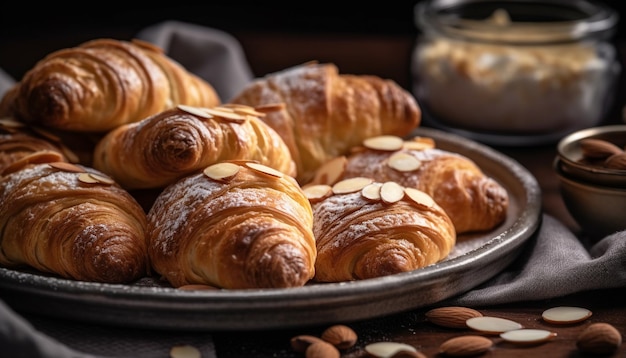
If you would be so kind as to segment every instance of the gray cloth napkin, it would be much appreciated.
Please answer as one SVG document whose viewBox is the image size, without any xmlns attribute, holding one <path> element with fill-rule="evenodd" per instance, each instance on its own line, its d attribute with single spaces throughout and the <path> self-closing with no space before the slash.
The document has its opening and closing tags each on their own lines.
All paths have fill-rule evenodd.
<svg viewBox="0 0 626 358">
<path fill-rule="evenodd" d="M 450 303 L 471 306 L 480 306 L 552 298 L 593 289 L 612 288 L 626 285 L 626 232 L 619 232 L 609 236 L 588 247 L 561 223 L 552 217 L 544 214 L 539 230 L 526 244 L 519 257 L 501 273 L 474 289 L 451 299 Z M 78 322 L 61 321 L 45 317 L 17 314 L 0 301 L 0 345 L 3 354 L 11 357 L 46 358 L 84 358 L 169 357 L 169 351 L 174 345 L 189 344 L 201 350 L 203 358 L 216 357 L 215 348 L 209 332 L 170 332 L 108 327 Z M 177 22 L 165 22 L 142 30 L 136 37 L 160 45 L 169 55 L 191 71 L 208 81 L 214 86 L 223 100 L 230 98 L 253 77 L 238 43 L 229 35 L 213 29 Z M 14 81 L 0 72 L 0 96 Z"/>
</svg>

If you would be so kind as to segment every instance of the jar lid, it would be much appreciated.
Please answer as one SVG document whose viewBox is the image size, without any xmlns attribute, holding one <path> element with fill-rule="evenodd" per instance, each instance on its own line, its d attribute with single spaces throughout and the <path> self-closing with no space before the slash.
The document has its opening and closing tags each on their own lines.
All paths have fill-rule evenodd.
<svg viewBox="0 0 626 358">
<path fill-rule="evenodd" d="M 415 20 L 418 27 L 426 34 L 432 33 L 465 40 L 485 42 L 517 44 L 538 44 L 579 41 L 586 39 L 605 39 L 613 35 L 619 17 L 616 11 L 599 3 L 581 0 L 438 0 L 424 0 L 415 6 Z"/>
</svg>

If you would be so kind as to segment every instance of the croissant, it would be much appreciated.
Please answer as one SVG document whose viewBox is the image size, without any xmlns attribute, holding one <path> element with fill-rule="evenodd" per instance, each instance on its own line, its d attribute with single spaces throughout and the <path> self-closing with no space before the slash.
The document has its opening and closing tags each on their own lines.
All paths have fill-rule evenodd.
<svg viewBox="0 0 626 358">
<path fill-rule="evenodd" d="M 179 64 L 164 54 L 162 50 L 150 44 L 135 40 L 131 42 L 108 39 L 96 39 L 84 43 L 76 47 L 63 49 L 51 53 L 31 68 L 17 84 L 6 93 L 0 106 L 5 115 L 13 115 L 19 120 L 52 128 L 80 132 L 106 132 L 122 124 L 134 122 L 179 104 L 203 106 L 214 106 L 220 103 L 214 88 L 210 84 L 186 70 Z"/>
<path fill-rule="evenodd" d="M 65 162 L 52 162 L 27 165 L 0 178 L 0 265 L 9 268 L 31 268 L 65 278 L 86 281 L 110 283 L 129 283 L 148 274 L 150 269 L 147 253 L 147 244 L 145 232 L 147 223 L 146 214 L 133 197 L 103 174 L 86 167 Z"/>
<path fill-rule="evenodd" d="M 413 188 L 405 188 L 394 182 L 377 182 L 369 178 L 355 177 L 338 182 L 332 186 L 321 184 L 307 186 L 303 189 L 311 201 L 314 215 L 313 229 L 316 239 L 317 256 L 314 280 L 320 282 L 337 282 L 375 278 L 418 269 L 440 261 L 446 258 L 456 243 L 456 233 L 452 221 L 442 208 L 427 194 Z"/>
<path fill-rule="evenodd" d="M 154 115 L 141 121 L 123 125 L 106 134 L 94 149 L 93 167 L 110 175 L 126 189 L 140 189 L 164 187 L 182 177 L 207 166 L 225 160 L 254 160 L 294 177 L 296 168 L 286 144 L 274 130 L 257 117 L 265 114 L 243 106 L 205 108 L 180 106 Z"/>
<path fill-rule="evenodd" d="M 15 165 L 21 166 L 26 162 L 32 162 L 35 157 L 42 158 L 39 155 L 35 156 L 36 153 L 47 153 L 48 159 L 43 161 L 69 161 L 65 154 L 66 150 L 60 144 L 39 136 L 27 130 L 23 123 L 18 122 L 8 118 L 0 119 L 0 176 L 6 171 L 12 171 L 11 167 Z"/>
<path fill-rule="evenodd" d="M 297 180 L 302 185 L 309 181 L 318 167 L 334 157 L 346 154 L 352 147 L 361 143 L 365 138 L 386 134 L 406 136 L 420 124 L 421 112 L 413 96 L 393 81 L 369 75 L 357 75 L 339 74 L 336 65 L 309 63 L 284 70 L 253 81 L 229 102 L 256 107 L 269 104 L 284 103 L 284 109 L 269 113 L 263 120 L 276 130 L 288 145 L 297 166 Z"/>
<path fill-rule="evenodd" d="M 452 220 L 457 233 L 477 232 L 493 229 L 506 219 L 509 203 L 509 198 L 506 189 L 494 179 L 486 175 L 474 161 L 463 155 L 435 148 L 434 139 L 426 137 L 417 137 L 407 140 L 392 136 L 380 136 L 366 139 L 362 146 L 355 147 L 350 155 L 338 157 L 328 162 L 318 170 L 311 184 L 332 184 L 342 179 L 358 176 L 369 177 L 378 181 L 394 181 L 401 185 L 418 189 L 428 194 L 445 210 Z"/>
<path fill-rule="evenodd" d="M 217 163 L 198 173 L 183 178 L 164 189 L 148 213 L 148 250 L 153 269 L 174 287 L 196 284 L 200 284 L 229 289 L 262 288 L 283 288 L 304 286 L 314 275 L 316 253 L 311 204 L 294 178 L 259 163 L 241 161 Z"/>
</svg>

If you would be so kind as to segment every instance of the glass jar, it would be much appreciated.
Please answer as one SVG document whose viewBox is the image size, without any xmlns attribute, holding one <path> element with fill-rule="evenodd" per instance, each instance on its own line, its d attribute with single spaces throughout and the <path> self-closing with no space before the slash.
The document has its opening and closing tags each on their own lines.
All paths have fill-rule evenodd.
<svg viewBox="0 0 626 358">
<path fill-rule="evenodd" d="M 619 21 L 617 12 L 601 4 L 578 0 L 498 0 L 426 0 L 415 6 L 416 23 L 420 31 L 413 53 L 412 68 L 414 93 L 424 112 L 423 124 L 455 131 L 488 143 L 509 145 L 555 141 L 570 132 L 595 125 L 603 120 L 611 104 L 620 67 L 615 48 L 610 41 Z"/>
</svg>

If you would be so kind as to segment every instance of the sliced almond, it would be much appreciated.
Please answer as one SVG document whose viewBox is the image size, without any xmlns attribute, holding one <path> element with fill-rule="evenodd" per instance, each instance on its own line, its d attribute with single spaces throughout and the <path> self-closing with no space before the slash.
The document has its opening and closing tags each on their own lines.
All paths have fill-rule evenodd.
<svg viewBox="0 0 626 358">
<path fill-rule="evenodd" d="M 85 173 L 80 173 L 78 176 L 78 180 L 84 183 L 91 184 L 105 184 L 110 185 L 115 183 L 112 179 L 105 176 L 94 173 L 83 172 Z"/>
<path fill-rule="evenodd" d="M 402 352 L 406 352 L 417 353 L 418 351 L 416 348 L 408 344 L 396 342 L 377 342 L 368 344 L 364 347 L 365 351 L 372 356 L 379 358 L 388 358 L 396 356 Z"/>
<path fill-rule="evenodd" d="M 366 186 L 372 183 L 374 179 L 363 177 L 355 177 L 353 178 L 346 179 L 338 182 L 332 186 L 333 193 L 338 194 L 344 194 L 356 192 L 362 190 Z"/>
<path fill-rule="evenodd" d="M 376 150 L 387 151 L 396 151 L 402 148 L 404 143 L 403 139 L 399 137 L 390 135 L 384 135 L 368 138 L 363 141 L 363 145 L 368 148 Z"/>
<path fill-rule="evenodd" d="M 348 161 L 345 156 L 340 156 L 334 158 L 330 160 L 324 164 L 317 170 L 313 179 L 310 183 L 319 184 L 327 184 L 332 185 L 338 181 L 343 175 Z"/>
<path fill-rule="evenodd" d="M 382 201 L 388 204 L 395 203 L 399 201 L 405 196 L 404 187 L 395 182 L 389 181 L 383 184 L 380 189 L 380 194 Z"/>
<path fill-rule="evenodd" d="M 191 106 L 179 104 L 177 108 L 183 111 L 198 117 L 204 118 L 208 119 L 214 117 L 210 114 L 209 114 L 205 108 Z"/>
<path fill-rule="evenodd" d="M 569 324 L 581 322 L 587 319 L 592 316 L 592 312 L 587 309 L 579 307 L 567 306 L 560 306 L 558 307 L 554 307 L 543 311 L 542 315 L 542 319 L 548 323 L 559 324 Z"/>
<path fill-rule="evenodd" d="M 26 127 L 24 123 L 18 121 L 11 117 L 2 117 L 4 118 L 0 118 L 0 127 L 9 128 L 14 128 L 14 129 Z"/>
<path fill-rule="evenodd" d="M 237 113 L 228 108 L 222 107 L 217 107 L 213 108 L 207 108 L 206 111 L 210 114 L 216 117 L 239 123 L 244 122 L 247 118 L 247 117 Z"/>
<path fill-rule="evenodd" d="M 2 170 L 2 175 L 7 175 L 11 173 L 15 172 L 21 169 L 25 166 L 29 164 L 39 164 L 64 161 L 62 154 L 54 151 L 43 150 L 41 151 L 34 152 L 19 159 L 9 165 Z"/>
<path fill-rule="evenodd" d="M 365 186 L 361 191 L 362 196 L 366 199 L 369 200 L 373 201 L 377 201 L 381 199 L 381 188 L 383 184 L 378 182 L 375 182 Z"/>
<path fill-rule="evenodd" d="M 508 331 L 520 329 L 524 327 L 519 323 L 505 318 L 486 316 L 478 317 L 471 318 L 466 321 L 467 326 L 472 329 L 479 331 L 486 334 L 500 334 Z"/>
<path fill-rule="evenodd" d="M 410 172 L 418 169 L 422 164 L 420 160 L 413 156 L 407 153 L 403 152 L 396 152 L 389 157 L 387 163 L 389 167 L 398 171 L 405 172 Z"/>
<path fill-rule="evenodd" d="M 428 194 L 420 190 L 410 187 L 404 189 L 406 195 L 415 203 L 424 207 L 429 208 L 436 204 L 435 203 L 434 199 Z"/>
<path fill-rule="evenodd" d="M 508 342 L 516 344 L 525 345 L 543 343 L 552 339 L 556 337 L 557 333 L 546 330 L 540 329 L 519 329 L 505 332 L 500 334 L 501 338 Z"/>
<path fill-rule="evenodd" d="M 255 106 L 254 108 L 256 111 L 264 113 L 268 113 L 282 110 L 286 108 L 286 107 L 285 103 L 268 103 L 270 104 L 266 104 Z"/>
<path fill-rule="evenodd" d="M 309 201 L 313 203 L 321 201 L 333 194 L 331 185 L 321 184 L 317 184 L 315 185 L 308 185 L 303 187 L 303 192 L 304 190 L 305 195 L 309 200 Z"/>
<path fill-rule="evenodd" d="M 47 164 L 52 167 L 63 171 L 79 173 L 85 172 L 85 169 L 74 164 L 66 162 L 58 161 L 56 162 L 52 162 Z"/>
<path fill-rule="evenodd" d="M 404 142 L 402 147 L 405 149 L 414 150 L 418 150 L 418 151 L 422 150 L 433 149 L 436 145 L 434 139 L 429 137 L 422 137 L 418 136 Z"/>
<path fill-rule="evenodd" d="M 196 347 L 189 345 L 178 345 L 180 346 L 175 346 L 171 348 L 170 353 L 170 358 L 201 358 L 201 353 Z"/>
<path fill-rule="evenodd" d="M 329 343 L 322 340 L 321 341 L 313 343 L 306 348 L 305 354 L 306 358 L 340 358 L 341 355 L 339 351 L 336 347 Z"/>
<path fill-rule="evenodd" d="M 283 176 L 283 173 L 275 169 L 265 165 L 255 162 L 249 162 L 245 163 L 245 165 L 250 168 L 259 172 L 273 177 L 280 178 Z"/>
<path fill-rule="evenodd" d="M 206 176 L 214 180 L 221 181 L 226 181 L 230 180 L 235 177 L 241 168 L 239 165 L 232 163 L 224 162 L 220 163 L 214 164 L 204 169 L 203 172 Z"/>
<path fill-rule="evenodd" d="M 466 329 L 467 327 L 466 321 L 470 318 L 479 317 L 483 316 L 482 313 L 474 309 L 458 306 L 450 306 L 448 307 L 440 307 L 429 310 L 425 314 L 427 320 L 436 325 L 449 328 L 462 329 Z"/>
<path fill-rule="evenodd" d="M 232 108 L 233 109 L 235 113 L 243 115 L 249 115 L 255 117 L 263 117 L 267 114 L 260 112 L 256 110 L 252 107 L 238 104 L 225 104 L 221 106 L 228 108 Z"/>
</svg>

